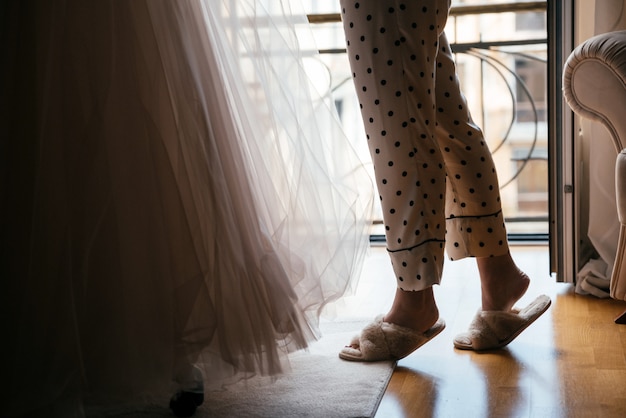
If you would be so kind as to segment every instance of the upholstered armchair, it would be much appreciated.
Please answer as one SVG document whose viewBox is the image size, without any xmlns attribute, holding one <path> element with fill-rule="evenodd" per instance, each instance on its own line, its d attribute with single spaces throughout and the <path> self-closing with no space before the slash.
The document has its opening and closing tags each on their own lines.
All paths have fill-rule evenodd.
<svg viewBox="0 0 626 418">
<path fill-rule="evenodd" d="M 607 156 L 607 161 L 615 162 L 616 203 L 620 229 L 615 260 L 610 278 L 610 296 L 615 299 L 626 300 L 626 31 L 616 31 L 595 36 L 580 44 L 569 57 L 564 68 L 563 81 L 563 91 L 565 99 L 574 112 L 582 117 L 600 122 L 608 131 L 613 141 L 615 152 L 614 156 Z M 626 311 L 615 321 L 623 324 L 626 319 Z"/>
</svg>

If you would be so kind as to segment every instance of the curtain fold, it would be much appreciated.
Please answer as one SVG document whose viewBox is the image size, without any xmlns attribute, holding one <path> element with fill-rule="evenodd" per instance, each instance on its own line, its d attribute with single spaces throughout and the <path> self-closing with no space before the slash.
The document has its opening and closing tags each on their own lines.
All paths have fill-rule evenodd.
<svg viewBox="0 0 626 418">
<path fill-rule="evenodd" d="M 201 368 L 207 388 L 256 374 L 281 373 L 288 351 L 302 348 L 318 336 L 317 323 L 322 307 L 345 294 L 355 284 L 368 243 L 372 190 L 368 174 L 342 131 L 329 93 L 317 91 L 306 73 L 300 42 L 308 34 L 306 16 L 294 2 L 283 0 L 101 1 L 87 5 L 77 0 L 31 1 L 2 3 L 4 67 L 1 164 L 3 277 L 2 303 L 6 337 L 2 375 L 10 384 L 2 399 L 9 417 L 31 413 L 49 417 L 120 413 L 165 402 L 189 374 L 191 365 Z"/>
</svg>

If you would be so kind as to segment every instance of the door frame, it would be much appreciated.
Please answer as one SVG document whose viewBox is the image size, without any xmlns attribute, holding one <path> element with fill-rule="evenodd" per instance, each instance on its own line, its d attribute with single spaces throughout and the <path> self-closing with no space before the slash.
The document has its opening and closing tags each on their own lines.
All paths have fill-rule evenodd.
<svg viewBox="0 0 626 418">
<path fill-rule="evenodd" d="M 550 222 L 549 227 L 550 268 L 557 281 L 573 283 L 578 272 L 579 232 L 576 226 L 580 224 L 577 220 L 579 213 L 576 195 L 577 176 L 576 161 L 580 160 L 576 154 L 573 113 L 565 103 L 562 93 L 562 79 L 564 64 L 574 47 L 574 0 L 548 1 L 548 83 L 549 117 L 548 128 L 550 141 L 548 153 Z"/>
</svg>

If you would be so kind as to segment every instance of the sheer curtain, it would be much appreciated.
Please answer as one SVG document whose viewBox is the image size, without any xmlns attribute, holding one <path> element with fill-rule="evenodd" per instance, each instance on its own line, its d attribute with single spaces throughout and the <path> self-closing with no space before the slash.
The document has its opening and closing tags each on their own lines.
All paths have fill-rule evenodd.
<svg viewBox="0 0 626 418">
<path fill-rule="evenodd" d="M 307 76 L 304 58 L 311 58 L 300 49 L 301 43 L 312 44 L 307 18 L 298 0 L 223 0 L 220 7 L 214 2 L 203 2 L 204 17 L 208 23 L 209 37 L 216 47 L 221 65 L 224 85 L 230 97 L 230 104 L 242 142 L 259 212 L 275 243 L 290 250 L 292 256 L 290 264 L 296 277 L 321 277 L 321 287 L 311 293 L 308 289 L 301 294 L 328 301 L 342 295 L 351 283 L 348 279 L 360 264 L 367 229 L 371 221 L 372 182 L 343 131 L 335 113 L 333 98 L 329 91 L 316 91 L 317 84 Z M 306 306 L 315 306 L 312 299 Z"/>
<path fill-rule="evenodd" d="M 77 0 L 2 2 L 2 46 L 6 64 L 2 81 L 2 178 L 2 277 L 6 284 L 0 303 L 6 311 L 3 377 L 10 387 L 2 396 L 9 417 L 35 411 L 44 416 L 80 416 L 94 412 L 84 405 L 107 407 L 112 414 L 129 404 L 164 403 L 180 381 L 179 371 L 193 363 L 203 368 L 206 385 L 218 385 L 233 377 L 280 373 L 287 351 L 303 347 L 318 335 L 317 319 L 325 304 L 341 297 L 355 283 L 368 242 L 372 189 L 368 175 L 341 129 L 328 92 L 318 91 L 307 75 L 300 46 L 307 22 L 302 10 L 288 0 L 101 1 L 87 5 Z"/>
</svg>

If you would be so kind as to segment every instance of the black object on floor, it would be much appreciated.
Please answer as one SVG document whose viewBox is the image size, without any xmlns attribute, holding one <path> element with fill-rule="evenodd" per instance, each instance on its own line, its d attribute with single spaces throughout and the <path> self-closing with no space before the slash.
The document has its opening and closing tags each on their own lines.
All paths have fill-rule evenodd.
<svg viewBox="0 0 626 418">
<path fill-rule="evenodd" d="M 204 402 L 204 394 L 195 392 L 179 391 L 170 399 L 170 408 L 176 417 L 192 417 L 198 407 Z"/>
</svg>

